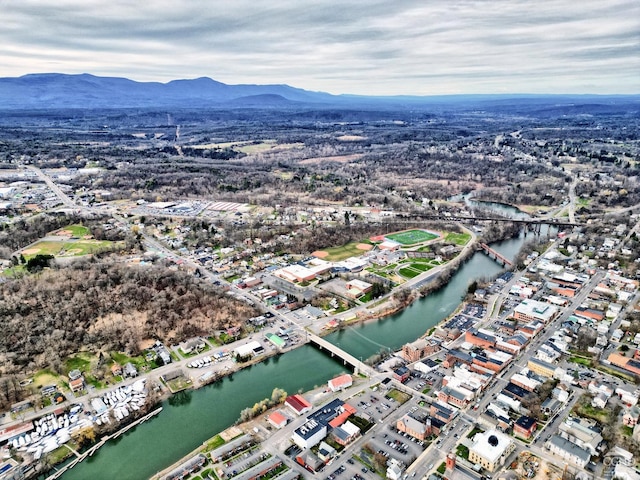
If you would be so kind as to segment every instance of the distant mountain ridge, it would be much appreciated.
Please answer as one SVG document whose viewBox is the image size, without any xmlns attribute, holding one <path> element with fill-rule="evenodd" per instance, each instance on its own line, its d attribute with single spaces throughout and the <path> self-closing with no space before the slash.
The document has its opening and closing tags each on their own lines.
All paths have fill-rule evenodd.
<svg viewBox="0 0 640 480">
<path fill-rule="evenodd" d="M 216 107 L 229 108 L 353 107 L 360 108 L 413 107 L 427 105 L 501 106 L 526 104 L 529 108 L 534 107 L 572 108 L 577 104 L 583 105 L 593 103 L 614 106 L 619 103 L 636 104 L 640 101 L 640 95 L 601 96 L 597 95 L 530 95 L 524 94 L 502 95 L 385 96 L 334 95 L 326 93 L 310 91 L 283 84 L 269 85 L 247 84 L 231 85 L 219 82 L 207 77 L 175 80 L 166 83 L 154 82 L 139 82 L 125 78 L 96 76 L 89 74 L 73 74 L 49 73 L 0 78 L 0 110 L 53 109 L 76 108 L 141 108 L 145 107 L 204 108 Z"/>
<path fill-rule="evenodd" d="M 284 85 L 229 85 L 204 77 L 188 80 L 174 80 L 167 83 L 153 82 L 137 82 L 126 78 L 108 77 L 100 77 L 88 74 L 70 75 L 54 73 L 50 74 L 31 74 L 15 78 L 0 78 L 0 109 L 71 108 L 112 108 L 168 106 L 199 107 L 218 106 L 247 97 L 253 98 L 248 104 L 257 105 L 282 104 L 286 102 L 313 103 L 333 103 L 331 94 L 319 92 L 313 92 Z"/>
</svg>

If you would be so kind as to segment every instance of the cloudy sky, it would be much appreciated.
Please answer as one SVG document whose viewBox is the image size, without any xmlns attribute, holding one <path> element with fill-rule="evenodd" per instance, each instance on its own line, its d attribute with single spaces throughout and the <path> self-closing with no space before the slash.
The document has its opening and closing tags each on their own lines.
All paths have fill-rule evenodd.
<svg viewBox="0 0 640 480">
<path fill-rule="evenodd" d="M 408 94 L 418 95 L 472 93 L 640 93 L 640 2 L 636 0 L 365 0 L 346 2 L 323 0 L 126 0 L 0 0 L 0 76 L 18 76 L 29 73 L 52 72 L 121 76 L 141 81 L 160 81 L 207 76 L 226 83 L 285 83 L 302 88 L 338 93 L 387 95 Z"/>
</svg>

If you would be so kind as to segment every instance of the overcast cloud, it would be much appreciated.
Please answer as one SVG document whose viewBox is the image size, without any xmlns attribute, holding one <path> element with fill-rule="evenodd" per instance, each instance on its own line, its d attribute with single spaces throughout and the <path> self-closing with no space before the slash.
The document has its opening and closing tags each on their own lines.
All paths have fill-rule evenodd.
<svg viewBox="0 0 640 480">
<path fill-rule="evenodd" d="M 126 1 L 120 0 L 0 0 L 0 77 L 45 72 L 78 73 L 126 77 L 141 81 L 159 81 L 206 76 L 227 83 L 285 83 L 306 89 L 342 93 L 385 95 L 410 94 L 419 95 L 469 93 L 640 93 L 640 2 L 636 0 L 540 0 L 398 0 L 341 2 L 321 0 Z"/>
</svg>

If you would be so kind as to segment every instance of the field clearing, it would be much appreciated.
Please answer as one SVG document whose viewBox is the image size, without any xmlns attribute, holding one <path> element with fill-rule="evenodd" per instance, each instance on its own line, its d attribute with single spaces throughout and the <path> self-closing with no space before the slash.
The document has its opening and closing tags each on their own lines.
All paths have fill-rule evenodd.
<svg viewBox="0 0 640 480">
<path fill-rule="evenodd" d="M 80 256 L 95 253 L 106 249 L 121 242 L 102 241 L 96 240 L 79 240 L 77 241 L 41 241 L 22 251 L 22 253 L 27 260 L 37 255 L 52 255 L 55 257 L 61 257 Z"/>
<path fill-rule="evenodd" d="M 554 207 L 539 205 L 525 205 L 519 204 L 521 205 L 514 205 L 521 211 L 530 215 L 535 215 L 542 211 L 546 213 Z"/>
<path fill-rule="evenodd" d="M 335 138 L 337 139 L 337 140 L 346 142 L 366 140 L 367 138 L 368 137 L 357 135 L 343 135 Z"/>
<path fill-rule="evenodd" d="M 448 233 L 445 237 L 445 241 L 448 242 L 453 243 L 459 246 L 463 246 L 467 244 L 471 238 L 471 235 L 466 233 Z"/>
<path fill-rule="evenodd" d="M 314 157 L 305 159 L 298 162 L 301 165 L 306 165 L 319 164 L 325 162 L 346 163 L 359 160 L 365 155 L 362 154 L 352 154 L 348 155 L 343 155 L 324 157 Z"/>
<path fill-rule="evenodd" d="M 33 380 L 33 384 L 36 388 L 40 388 L 48 385 L 57 384 L 60 378 L 59 376 L 53 373 L 48 370 L 42 370 L 34 375 Z"/>
<path fill-rule="evenodd" d="M 317 257 L 330 261 L 340 261 L 350 257 L 359 256 L 365 251 L 361 246 L 367 245 L 357 242 L 352 242 L 342 246 L 329 248 L 322 251 L 314 252 L 313 255 Z"/>
<path fill-rule="evenodd" d="M 405 246 L 409 246 L 427 242 L 434 239 L 439 238 L 439 235 L 425 230 L 411 229 L 412 230 L 407 230 L 385 235 L 385 238 L 401 244 Z"/>
</svg>

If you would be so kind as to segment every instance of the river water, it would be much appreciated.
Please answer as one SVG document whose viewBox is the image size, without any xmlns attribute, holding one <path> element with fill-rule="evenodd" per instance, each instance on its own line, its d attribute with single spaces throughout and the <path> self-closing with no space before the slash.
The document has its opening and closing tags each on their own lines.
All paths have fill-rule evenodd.
<svg viewBox="0 0 640 480">
<path fill-rule="evenodd" d="M 238 372 L 217 384 L 190 392 L 181 398 L 173 398 L 163 403 L 164 410 L 151 420 L 133 429 L 115 441 L 108 442 L 94 455 L 63 475 L 62 480 L 106 479 L 133 480 L 146 479 L 170 465 L 237 420 L 241 410 L 271 395 L 272 390 L 277 387 L 291 393 L 308 390 L 325 382 L 345 370 L 342 365 L 314 348 L 308 345 Z M 453 312 L 460 303 L 472 281 L 496 275 L 503 268 L 478 251 L 458 270 L 445 287 L 419 300 L 403 311 L 390 317 L 333 333 L 326 338 L 357 357 L 365 359 L 385 348 L 397 349 L 422 335 Z M 516 238 L 493 244 L 492 247 L 507 258 L 513 258 L 526 240 L 534 234 L 523 234 Z"/>
</svg>

